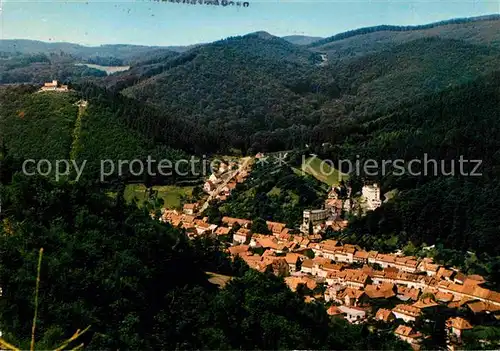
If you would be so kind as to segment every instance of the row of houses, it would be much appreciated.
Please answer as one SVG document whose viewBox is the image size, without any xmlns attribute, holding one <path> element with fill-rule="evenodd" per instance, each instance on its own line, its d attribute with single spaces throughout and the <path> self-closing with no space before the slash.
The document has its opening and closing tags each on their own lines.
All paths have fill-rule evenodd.
<svg viewBox="0 0 500 351">
<path fill-rule="evenodd" d="M 219 187 L 223 183 L 228 180 L 227 184 L 215 195 L 215 198 L 221 201 L 226 201 L 228 197 L 231 193 L 236 187 L 238 183 L 242 183 L 248 178 L 250 170 L 248 165 L 246 169 L 242 169 L 234 174 L 231 172 L 238 167 L 237 163 L 233 162 L 226 163 L 222 162 L 219 165 L 218 170 L 211 174 L 210 176 L 204 184 L 203 188 L 206 193 L 211 193 Z"/>
</svg>

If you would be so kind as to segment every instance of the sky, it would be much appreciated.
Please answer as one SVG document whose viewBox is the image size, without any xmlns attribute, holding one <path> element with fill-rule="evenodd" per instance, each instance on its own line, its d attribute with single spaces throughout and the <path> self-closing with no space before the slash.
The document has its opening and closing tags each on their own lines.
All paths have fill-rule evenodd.
<svg viewBox="0 0 500 351">
<path fill-rule="evenodd" d="M 293 35 L 305 35 L 325 37 L 352 29 L 383 24 L 398 25 L 411 25 L 424 24 L 449 19 L 500 13 L 500 0 L 414 0 L 410 1 L 394 0 L 248 0 L 250 7 L 228 7 L 205 5 L 192 5 L 146 0 L 117 0 L 113 1 L 97 0 L 47 0 L 43 1 L 1 0 L 0 25 L 0 39 L 29 39 L 53 42 L 70 42 L 85 45 L 118 44 L 160 45 L 164 46 L 203 43 L 262 30 L 278 36 Z"/>
</svg>

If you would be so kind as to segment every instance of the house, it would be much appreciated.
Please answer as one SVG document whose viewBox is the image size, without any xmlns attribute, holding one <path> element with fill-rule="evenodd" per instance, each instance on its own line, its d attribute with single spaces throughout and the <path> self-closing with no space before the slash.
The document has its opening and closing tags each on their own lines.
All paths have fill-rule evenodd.
<svg viewBox="0 0 500 351">
<path fill-rule="evenodd" d="M 237 243 L 244 244 L 250 237 L 250 230 L 244 228 L 240 228 L 233 236 L 233 241 Z"/>
<path fill-rule="evenodd" d="M 446 322 L 446 326 L 447 328 L 449 333 L 454 334 L 460 341 L 462 334 L 464 330 L 472 329 L 473 328 L 471 324 L 466 320 L 460 317 L 457 317 L 453 318 L 449 318 Z"/>
<path fill-rule="evenodd" d="M 235 218 L 229 217 L 224 216 L 222 219 L 222 223 L 223 223 L 229 227 L 233 227 L 237 224 L 244 228 L 248 228 L 252 221 L 244 219 Z"/>
<path fill-rule="evenodd" d="M 338 317 L 343 315 L 343 313 L 339 308 L 338 306 L 333 305 L 329 307 L 327 311 L 327 314 L 332 317 Z"/>
<path fill-rule="evenodd" d="M 223 162 L 222 161 L 219 165 L 218 169 L 218 173 L 221 174 L 226 173 L 228 169 L 228 165 Z"/>
<path fill-rule="evenodd" d="M 434 264 L 432 259 L 430 258 L 424 258 L 421 263 L 420 263 L 418 268 L 419 270 L 424 272 L 429 276 L 436 276 L 437 273 L 440 267 L 438 264 Z"/>
<path fill-rule="evenodd" d="M 367 296 L 364 291 L 355 289 L 353 288 L 346 288 L 342 293 L 338 294 L 339 300 L 343 300 L 341 301 L 347 306 L 355 306 L 364 305 L 367 299 Z"/>
<path fill-rule="evenodd" d="M 57 80 L 54 80 L 51 82 L 44 83 L 44 86 L 41 87 L 40 91 L 52 91 L 65 92 L 69 90 L 67 85 L 59 85 Z"/>
<path fill-rule="evenodd" d="M 233 246 L 228 249 L 228 250 L 230 254 L 233 258 L 237 256 L 243 256 L 241 255 L 249 251 L 249 246 L 247 245 L 236 245 L 238 246 Z"/>
<path fill-rule="evenodd" d="M 412 345 L 412 347 L 417 346 L 419 345 L 421 341 L 422 335 L 420 332 L 415 332 L 411 327 L 403 325 L 399 325 L 395 331 L 394 332 L 395 335 L 402 340 Z"/>
<path fill-rule="evenodd" d="M 206 181 L 203 188 L 205 192 L 209 193 L 216 189 L 216 187 L 214 183 L 210 180 Z"/>
<path fill-rule="evenodd" d="M 198 208 L 198 203 L 191 203 L 187 204 L 184 204 L 183 209 L 184 214 L 190 215 L 194 215 Z"/>
<path fill-rule="evenodd" d="M 312 259 L 307 259 L 303 261 L 301 267 L 301 272 L 304 273 L 308 274 L 312 274 L 314 262 Z"/>
<path fill-rule="evenodd" d="M 198 220 L 194 220 L 194 227 L 195 227 L 198 234 L 199 235 L 207 234 L 211 234 L 216 230 L 217 226 L 218 225 L 208 223 L 206 220 L 202 220 L 196 219 Z"/>
<path fill-rule="evenodd" d="M 395 318 L 391 310 L 380 308 L 377 312 L 374 319 L 388 323 L 393 321 Z"/>
<path fill-rule="evenodd" d="M 476 315 L 479 314 L 489 314 L 493 313 L 495 316 L 499 311 L 500 313 L 500 306 L 494 305 L 493 304 L 481 301 L 471 301 L 470 299 L 464 298 L 466 305 L 471 312 Z M 448 304 L 451 305 L 452 303 Z"/>
<path fill-rule="evenodd" d="M 264 236 L 265 237 L 260 237 L 256 239 L 256 243 L 261 247 L 265 249 L 270 249 L 274 251 L 278 250 L 279 246 L 278 242 L 275 238 Z"/>
<path fill-rule="evenodd" d="M 343 302 L 340 298 L 341 295 L 345 287 L 339 284 L 330 284 L 330 282 L 324 294 L 325 302 L 334 301 L 339 303 L 343 303 Z"/>
<path fill-rule="evenodd" d="M 377 183 L 372 185 L 367 185 L 363 186 L 362 191 L 362 195 L 365 200 L 365 204 L 367 209 L 370 210 L 374 210 L 379 207 L 381 206 L 380 193 L 380 189 Z"/>
<path fill-rule="evenodd" d="M 317 287 L 317 284 L 315 280 L 311 278 L 305 276 L 301 277 L 290 276 L 285 278 L 285 282 L 289 288 L 293 291 L 297 291 L 296 290 L 299 284 L 304 284 L 308 289 L 313 290 Z"/>
<path fill-rule="evenodd" d="M 228 236 L 230 231 L 230 228 L 224 227 L 218 227 L 215 232 L 215 233 L 217 237 L 224 236 Z"/>
<path fill-rule="evenodd" d="M 287 253 L 285 257 L 286 262 L 288 265 L 291 273 L 292 272 L 296 272 L 297 270 L 297 264 L 299 263 L 302 256 L 298 254 L 294 253 Z"/>
<path fill-rule="evenodd" d="M 454 297 L 453 294 L 439 291 L 435 294 L 435 297 L 438 302 L 447 303 L 452 302 Z"/>
<path fill-rule="evenodd" d="M 231 191 L 235 189 L 237 185 L 236 182 L 232 181 L 228 183 L 227 183 L 225 187 L 221 190 L 227 195 L 230 195 Z"/>
<path fill-rule="evenodd" d="M 283 223 L 268 221 L 266 221 L 267 226 L 270 231 L 271 231 L 273 235 L 277 236 L 281 234 L 285 228 L 287 224 Z"/>
<path fill-rule="evenodd" d="M 380 285 L 367 285 L 364 290 L 367 296 L 371 299 L 388 299 L 395 296 L 396 295 L 394 291 L 394 285 L 390 283 L 384 283 Z"/>
<path fill-rule="evenodd" d="M 443 279 L 447 281 L 453 281 L 453 279 L 452 279 L 456 272 L 452 270 L 447 269 L 444 267 L 440 267 L 436 275 L 437 277 L 437 279 Z"/>
<path fill-rule="evenodd" d="M 345 284 L 348 286 L 356 288 L 362 288 L 366 286 L 367 284 L 371 282 L 371 280 L 369 276 L 361 271 L 357 270 L 345 270 L 346 274 L 344 280 Z"/>
<path fill-rule="evenodd" d="M 409 305 L 401 304 L 399 304 L 392 309 L 392 311 L 394 315 L 397 319 L 402 319 L 406 322 L 414 321 L 422 315 L 421 310 L 417 307 Z"/>
<path fill-rule="evenodd" d="M 467 277 L 466 275 L 460 272 L 457 272 L 454 277 L 453 280 L 455 283 L 460 284 L 464 284 L 465 280 L 466 282 Z"/>
<path fill-rule="evenodd" d="M 217 177 L 214 173 L 212 173 L 209 178 L 209 182 L 210 181 L 215 184 L 219 183 L 220 181 L 221 183 L 221 179 Z"/>
<path fill-rule="evenodd" d="M 430 309 L 439 305 L 435 302 L 429 297 L 427 297 L 419 300 L 411 306 L 413 306 L 418 308 L 421 310 Z"/>
<path fill-rule="evenodd" d="M 418 289 L 407 287 L 402 285 L 398 285 L 397 288 L 397 298 L 401 300 L 406 302 L 411 300 L 416 301 L 417 301 L 420 294 L 420 290 Z"/>
<path fill-rule="evenodd" d="M 345 316 L 346 320 L 347 320 L 351 323 L 355 324 L 362 323 L 366 318 L 366 310 L 362 308 L 353 306 L 343 306 L 343 305 L 338 307 L 338 308 Z"/>
</svg>

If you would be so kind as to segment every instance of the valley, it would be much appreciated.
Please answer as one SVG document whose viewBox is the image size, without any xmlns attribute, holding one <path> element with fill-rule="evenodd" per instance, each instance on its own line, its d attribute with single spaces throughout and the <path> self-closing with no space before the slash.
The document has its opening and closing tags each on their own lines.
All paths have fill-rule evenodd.
<svg viewBox="0 0 500 351">
<path fill-rule="evenodd" d="M 77 66 L 88 66 L 86 67 L 97 69 L 106 72 L 107 76 L 114 73 L 126 71 L 130 69 L 130 66 L 105 66 L 93 64 L 88 64 L 78 63 L 74 65 Z"/>
<path fill-rule="evenodd" d="M 411 26 L 380 26 L 360 28 L 330 36 L 274 35 L 262 30 L 184 46 L 156 46 L 120 44 L 94 46 L 20 39 L 0 40 L 0 282 L 2 290 L 0 321 L 2 339 L 29 349 L 34 309 L 40 310 L 36 341 L 39 349 L 54 349 L 77 330 L 92 325 L 85 346 L 94 349 L 497 349 L 500 330 L 500 234 L 500 152 L 500 16 L 496 14 Z M 86 166 L 82 174 L 24 174 L 26 160 L 69 161 Z M 40 305 L 32 299 L 39 249 L 45 254 L 41 270 Z M 150 174 L 144 166 L 151 159 L 168 161 L 171 172 Z M 399 160 L 402 170 L 363 166 L 370 163 L 380 165 L 386 160 Z M 178 5 L 152 3 L 141 9 L 150 17 L 161 7 Z M 217 169 L 203 170 L 203 161 L 225 160 Z M 473 161 L 481 161 L 481 175 L 471 176 Z M 420 172 L 433 165 L 434 159 L 439 172 Z M 363 165 L 355 171 L 346 167 L 357 163 Z M 220 6 L 207 6 L 206 11 L 218 11 Z"/>
</svg>

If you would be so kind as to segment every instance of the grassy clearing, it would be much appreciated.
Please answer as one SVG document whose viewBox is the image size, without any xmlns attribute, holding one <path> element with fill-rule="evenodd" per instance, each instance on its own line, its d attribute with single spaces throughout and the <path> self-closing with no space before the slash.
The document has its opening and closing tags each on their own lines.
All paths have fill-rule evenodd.
<svg viewBox="0 0 500 351">
<path fill-rule="evenodd" d="M 181 208 L 181 197 L 188 197 L 192 195 L 193 186 L 180 186 L 170 185 L 168 186 L 154 186 L 153 189 L 158 192 L 158 197 L 164 200 L 164 207 L 172 209 L 177 209 Z M 124 197 L 127 201 L 131 201 L 135 197 L 139 200 L 137 204 L 141 205 L 143 201 L 147 200 L 146 187 L 142 184 L 130 184 L 126 186 Z"/>
<path fill-rule="evenodd" d="M 281 193 L 281 189 L 276 187 L 274 187 L 266 194 L 269 195 L 274 195 L 279 196 Z"/>
<path fill-rule="evenodd" d="M 213 284 L 217 284 L 220 288 L 223 288 L 233 277 L 210 272 L 204 272 L 209 275 L 209 282 Z"/>
<path fill-rule="evenodd" d="M 299 169 L 296 171 L 301 173 L 303 168 L 303 170 L 307 173 L 313 176 L 320 181 L 330 186 L 339 184 L 340 180 L 347 180 L 349 175 L 342 173 L 329 165 L 325 163 L 322 164 L 322 160 L 316 157 L 312 158 L 312 157 L 305 160 L 302 169 Z"/>
</svg>

